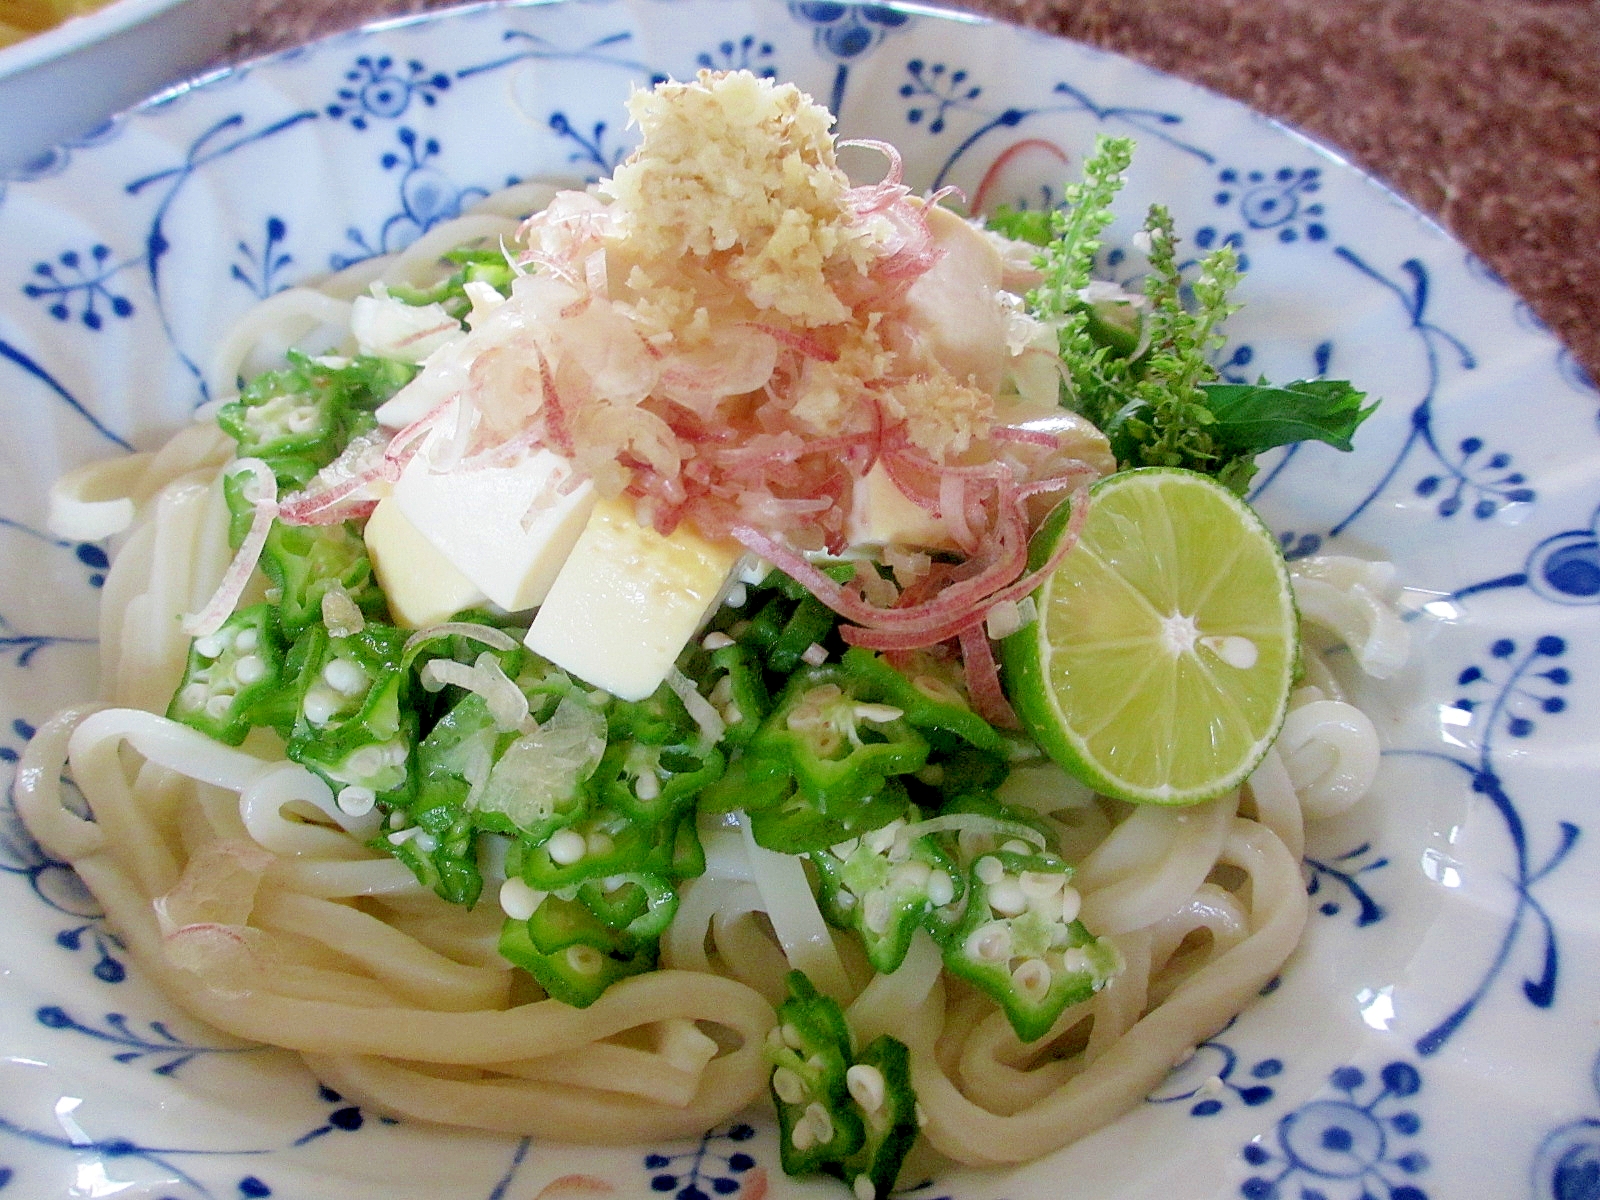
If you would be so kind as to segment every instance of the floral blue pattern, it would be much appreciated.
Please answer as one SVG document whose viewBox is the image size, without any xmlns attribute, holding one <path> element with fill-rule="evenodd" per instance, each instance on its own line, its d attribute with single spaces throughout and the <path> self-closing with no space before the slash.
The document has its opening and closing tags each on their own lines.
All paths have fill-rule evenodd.
<svg viewBox="0 0 1600 1200">
<path fill-rule="evenodd" d="M 1263 998 L 1170 1075 L 1126 1128 L 1134 1157 L 1224 1135 L 1242 1172 L 1195 1185 L 1256 1200 L 1399 1200 L 1528 1192 L 1539 1200 L 1595 1200 L 1600 1193 L 1600 1065 L 1581 1081 L 1582 1104 L 1554 1118 L 1488 1082 L 1486 1100 L 1445 1082 L 1497 1048 L 1506 1020 L 1535 1021 L 1554 1049 L 1528 1069 L 1569 1084 L 1595 1050 L 1573 1040 L 1595 1008 L 1593 900 L 1577 884 L 1596 870 L 1584 781 L 1598 768 L 1590 721 L 1600 658 L 1600 515 L 1595 386 L 1468 255 L 1336 161 L 1230 105 L 1122 61 L 997 26 L 842 0 L 589 0 L 475 9 L 327 42 L 197 88 L 51 156 L 0 193 L 0 376 L 30 439 L 0 482 L 0 549 L 8 563 L 39 562 L 64 603 L 43 605 L 14 570 L 0 580 L 1 896 L 16 919 L 0 931 L 0 964 L 26 982 L 26 1002 L 0 998 L 0 1195 L 57 1194 L 82 1162 L 176 1200 L 297 1195 L 307 1163 L 351 1175 L 328 1187 L 351 1200 L 396 1194 L 371 1164 L 430 1170 L 459 1196 L 506 1200 L 573 1178 L 622 1196 L 788 1195 L 766 1120 L 729 1124 L 687 1144 L 590 1153 L 510 1137 L 465 1143 L 386 1123 L 297 1074 L 260 1102 L 287 1115 L 233 1141 L 162 1122 L 158 1106 L 112 1105 L 95 1128 L 74 1126 L 13 1088 L 6 1062 L 68 1063 L 106 1095 L 249 1075 L 262 1056 L 186 1029 L 146 993 L 92 895 L 22 827 L 12 797 L 21 749 L 55 705 L 86 694 L 93 605 L 108 566 L 106 546 L 45 533 L 44 489 L 64 466 L 146 445 L 212 397 L 204 366 L 219 331 L 249 304 L 315 273 L 400 248 L 498 186 L 537 174 L 594 178 L 611 171 L 632 144 L 620 103 L 629 86 L 705 68 L 741 67 L 800 82 L 839 113 L 844 134 L 893 140 L 916 186 L 958 186 L 974 204 L 1050 205 L 1097 132 L 1131 133 L 1140 142 L 1129 219 L 1157 187 L 1193 252 L 1230 244 L 1248 267 L 1243 292 L 1289 314 L 1245 325 L 1217 359 L 1226 377 L 1350 375 L 1385 400 L 1347 459 L 1311 446 L 1273 460 L 1253 494 L 1290 556 L 1347 549 L 1393 556 L 1417 600 L 1414 624 L 1428 650 L 1393 698 L 1388 768 L 1421 771 L 1423 787 L 1404 793 L 1449 833 L 1450 879 L 1425 878 L 1417 864 L 1440 849 L 1390 809 L 1364 809 L 1304 863 L 1313 912 L 1305 953 L 1341 964 L 1421 955 L 1426 928 L 1461 945 L 1415 979 L 1360 980 L 1288 967 Z M 1355 1050 L 1318 1041 L 1319 1015 L 1389 987 L 1395 1003 Z M 1522 1155 L 1511 1165 L 1446 1134 L 1438 1115 L 1488 1104 Z M 997 1193 L 993 1180 L 953 1169 L 907 1193 L 968 1200 Z M 1100 260 L 1109 276 L 1135 282 L 1141 268 L 1123 223 Z M 1095 1193 L 1101 1165 L 1068 1150 L 1059 1162 Z M 1024 1200 L 1056 1194 L 1031 1183 L 1000 1192 Z"/>
<path fill-rule="evenodd" d="M 1600 1115 L 1583 1117 L 1552 1130 L 1540 1144 L 1532 1170 L 1532 1200 L 1597 1200 L 1600 1196 Z M 1600 1099 L 1600 1056 L 1596 1056 L 1592 1072 L 1593 1092 Z"/>
<path fill-rule="evenodd" d="M 1427 1193 L 1408 1181 L 1429 1168 L 1427 1156 L 1407 1144 L 1421 1132 L 1422 1120 L 1407 1102 L 1422 1089 L 1422 1077 L 1415 1067 L 1401 1060 L 1385 1064 L 1374 1081 L 1360 1068 L 1346 1065 L 1333 1072 L 1328 1082 L 1335 1097 L 1313 1100 L 1280 1119 L 1271 1137 L 1256 1138 L 1243 1152 L 1244 1161 L 1257 1171 L 1238 1190 L 1244 1200 L 1410 1200 L 1427 1200 Z"/>
</svg>

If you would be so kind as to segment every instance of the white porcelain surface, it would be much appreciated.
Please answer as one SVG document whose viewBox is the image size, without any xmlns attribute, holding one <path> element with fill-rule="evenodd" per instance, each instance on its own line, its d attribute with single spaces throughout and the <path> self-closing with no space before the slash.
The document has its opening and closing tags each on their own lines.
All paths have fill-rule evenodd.
<svg viewBox="0 0 1600 1200">
<path fill-rule="evenodd" d="M 1591 1200 L 1600 1195 L 1600 558 L 1600 394 L 1515 297 L 1445 234 L 1328 153 L 1235 105 L 1117 58 L 1001 26 L 906 9 L 760 0 L 572 0 L 567 3 L 475 9 L 338 38 L 225 75 L 133 114 L 0 192 L 0 758 L 8 780 L 30 734 L 58 705 L 90 695 L 103 546 L 59 541 L 44 530 L 44 490 L 64 466 L 153 444 L 207 398 L 200 371 L 220 331 L 249 304 L 291 282 L 403 244 L 488 190 L 529 175 L 608 172 L 629 143 L 620 102 L 631 84 L 704 66 L 745 66 L 795 80 L 838 110 L 843 133 L 894 140 L 914 182 L 1039 204 L 1099 132 L 1135 134 L 1140 144 L 1125 207 L 1166 200 L 1190 247 L 1231 240 L 1249 264 L 1222 369 L 1233 377 L 1347 376 L 1385 401 L 1348 456 L 1314 445 L 1271 463 L 1256 498 L 1291 554 L 1332 547 L 1393 559 L 1405 584 L 1419 653 L 1401 678 L 1362 689 L 1388 748 L 1376 795 L 1313 837 L 1305 869 L 1313 919 L 1280 982 L 1126 1118 L 1047 1161 L 1006 1173 L 951 1170 L 906 1194 L 967 1200 L 1161 1197 L 1308 1200 Z M 369 1198 L 748 1197 L 846 1193 L 784 1179 L 765 1117 L 709 1131 L 701 1142 L 597 1151 L 389 1123 L 326 1092 L 282 1054 L 237 1046 L 175 1013 L 146 988 L 95 904 L 25 833 L 6 798 L 0 827 L 0 1197 Z"/>
<path fill-rule="evenodd" d="M 104 125 L 114 113 L 182 80 L 211 61 L 227 43 L 239 6 L 236 0 L 115 0 L 106 6 L 0 51 L 0 167 L 0 173 L 46 170 L 52 156 L 70 152 L 73 144 L 89 143 L 105 135 Z"/>
</svg>

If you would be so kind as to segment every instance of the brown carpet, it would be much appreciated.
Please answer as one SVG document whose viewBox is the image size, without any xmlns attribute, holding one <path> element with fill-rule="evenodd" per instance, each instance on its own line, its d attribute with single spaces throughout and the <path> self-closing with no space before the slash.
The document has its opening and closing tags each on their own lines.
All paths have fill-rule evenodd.
<svg viewBox="0 0 1600 1200">
<path fill-rule="evenodd" d="M 1302 130 L 1380 178 L 1445 226 L 1503 277 L 1564 340 L 1592 377 L 1600 381 L 1600 0 L 952 0 L 958 5 L 1119 52 L 1235 97 Z M 233 47 L 237 56 L 254 54 L 375 18 L 437 6 L 427 0 L 249 0 L 250 20 Z"/>
</svg>

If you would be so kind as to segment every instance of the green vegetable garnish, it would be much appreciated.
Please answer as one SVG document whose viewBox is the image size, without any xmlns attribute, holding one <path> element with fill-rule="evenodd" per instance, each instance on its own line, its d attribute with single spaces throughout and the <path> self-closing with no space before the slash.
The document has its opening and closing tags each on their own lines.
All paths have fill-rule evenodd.
<svg viewBox="0 0 1600 1200">
<path fill-rule="evenodd" d="M 1119 295 L 1092 280 L 1094 262 L 1133 151 L 1130 138 L 1101 138 L 1085 165 L 1083 181 L 1066 188 L 1063 207 L 1044 213 L 1001 211 L 989 222 L 992 229 L 1042 247 L 1037 262 L 1045 278 L 1025 299 L 1033 316 L 1056 326 L 1064 369 L 1063 402 L 1104 431 L 1121 467 L 1182 467 L 1211 475 L 1238 494 L 1243 494 L 1255 472 L 1254 458 L 1265 450 L 1313 438 L 1348 451 L 1353 433 L 1376 405 L 1363 406 L 1364 394 L 1342 381 L 1301 381 L 1280 386 L 1223 382 L 1211 358 L 1224 342 L 1219 327 L 1236 306 L 1228 299 L 1240 273 L 1233 248 L 1223 245 L 1202 256 L 1192 281 L 1185 280 L 1170 212 L 1152 204 L 1138 241 L 1145 249 L 1150 267 L 1141 295 Z"/>
</svg>

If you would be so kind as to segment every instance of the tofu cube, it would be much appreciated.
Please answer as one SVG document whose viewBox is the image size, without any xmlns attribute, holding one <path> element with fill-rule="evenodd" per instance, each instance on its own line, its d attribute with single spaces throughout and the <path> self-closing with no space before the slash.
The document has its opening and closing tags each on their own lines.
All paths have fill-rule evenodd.
<svg viewBox="0 0 1600 1200">
<path fill-rule="evenodd" d="M 540 448 L 509 466 L 460 466 L 445 472 L 434 470 L 423 452 L 410 462 L 394 486 L 393 498 L 400 510 L 425 539 L 492 602 L 510 613 L 540 605 L 588 520 L 596 495 L 587 479 L 563 494 L 562 485 L 570 482 L 571 466 L 560 455 Z"/>
<path fill-rule="evenodd" d="M 941 521 L 903 493 L 881 462 L 876 462 L 855 485 L 846 532 L 847 538 L 851 546 L 876 547 L 892 545 L 931 549 L 955 549 L 956 545 Z"/>
<path fill-rule="evenodd" d="M 631 500 L 600 500 L 535 618 L 525 640 L 527 647 L 590 684 L 630 702 L 648 697 L 665 680 L 679 653 L 721 600 L 744 551 L 736 543 L 711 542 L 683 524 L 666 537 L 635 519 Z"/>
<path fill-rule="evenodd" d="M 484 603 L 486 596 L 427 540 L 404 515 L 391 495 L 381 499 L 365 525 L 364 537 L 373 568 L 397 625 L 418 630 L 446 621 L 457 612 Z"/>
</svg>

